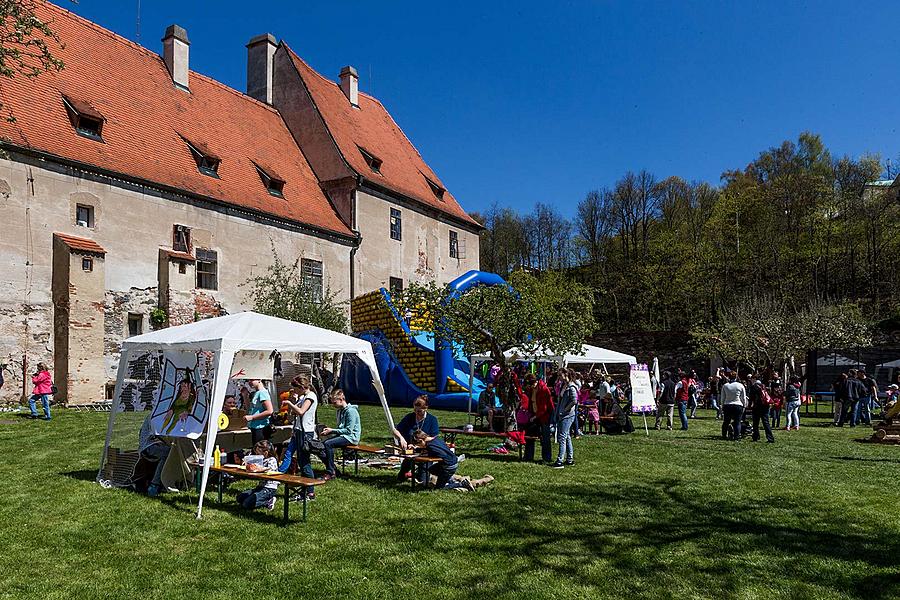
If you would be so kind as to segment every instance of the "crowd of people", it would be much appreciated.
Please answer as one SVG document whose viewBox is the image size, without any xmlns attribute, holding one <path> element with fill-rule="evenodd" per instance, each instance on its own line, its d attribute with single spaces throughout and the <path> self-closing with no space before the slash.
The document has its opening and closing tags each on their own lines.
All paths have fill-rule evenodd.
<svg viewBox="0 0 900 600">
<path fill-rule="evenodd" d="M 630 402 L 630 384 L 617 384 L 613 378 L 599 370 L 583 372 L 576 369 L 562 368 L 552 371 L 545 378 L 528 370 L 520 362 L 514 368 L 495 366 L 490 369 L 486 387 L 479 397 L 478 413 L 487 419 L 489 431 L 516 429 L 524 433 L 524 461 L 534 461 L 536 439 L 541 444 L 541 456 L 539 461 L 557 469 L 574 466 L 574 440 L 586 433 L 599 433 L 601 429 L 607 433 L 615 434 L 633 431 L 633 426 L 627 414 L 627 406 Z M 512 402 L 516 409 L 504 411 L 504 398 L 507 404 Z M 558 445 L 555 460 L 553 456 L 553 441 Z"/>
</svg>

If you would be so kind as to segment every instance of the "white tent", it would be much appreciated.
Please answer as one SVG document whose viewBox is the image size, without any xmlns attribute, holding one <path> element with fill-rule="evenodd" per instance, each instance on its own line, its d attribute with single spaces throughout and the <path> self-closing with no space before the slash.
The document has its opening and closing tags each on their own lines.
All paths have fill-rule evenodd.
<svg viewBox="0 0 900 600">
<path fill-rule="evenodd" d="M 113 401 L 101 463 L 101 470 L 110 442 L 115 418 L 121 403 L 121 394 L 129 358 L 133 352 L 152 350 L 171 350 L 204 351 L 214 353 L 215 378 L 211 392 L 210 410 L 206 425 L 205 455 L 197 517 L 200 518 L 217 431 L 217 417 L 221 412 L 235 354 L 241 351 L 319 352 L 356 354 L 370 369 L 390 430 L 393 430 L 393 422 L 377 369 L 371 344 L 361 339 L 313 326 L 250 312 L 245 312 L 168 328 L 130 338 L 123 341 Z"/>
<path fill-rule="evenodd" d="M 635 356 L 583 343 L 580 353 L 557 354 L 541 348 L 529 352 L 516 348 L 504 352 L 504 356 L 510 361 L 551 362 L 564 366 L 575 363 L 576 364 L 637 364 Z M 487 354 L 471 356 L 469 361 L 470 365 L 469 392 L 469 410 L 471 414 L 472 394 L 472 388 L 474 381 L 474 365 L 476 361 L 488 361 L 493 359 Z"/>
<path fill-rule="evenodd" d="M 604 364 L 633 364 L 637 362 L 634 356 L 590 345 L 584 344 L 579 353 L 558 354 L 539 348 L 534 351 L 525 351 L 518 348 L 514 348 L 505 352 L 503 356 L 512 361 L 529 361 L 552 362 L 565 366 L 569 364 L 599 363 Z M 471 357 L 471 361 L 480 361 L 491 360 L 491 355 L 478 355 Z"/>
</svg>

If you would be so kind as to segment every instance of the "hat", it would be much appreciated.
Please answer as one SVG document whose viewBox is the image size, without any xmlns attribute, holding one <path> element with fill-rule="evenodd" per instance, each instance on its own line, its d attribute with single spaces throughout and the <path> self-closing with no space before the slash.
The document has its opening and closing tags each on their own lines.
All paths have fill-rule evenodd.
<svg viewBox="0 0 900 600">
<path fill-rule="evenodd" d="M 898 384 L 891 384 L 891 385 L 887 387 L 890 389 L 896 390 L 900 389 L 900 386 L 896 385 Z"/>
</svg>

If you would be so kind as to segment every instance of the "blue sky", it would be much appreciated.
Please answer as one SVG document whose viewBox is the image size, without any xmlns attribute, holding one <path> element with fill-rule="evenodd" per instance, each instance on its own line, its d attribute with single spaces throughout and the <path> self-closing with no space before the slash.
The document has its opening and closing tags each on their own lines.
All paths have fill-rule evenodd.
<svg viewBox="0 0 900 600">
<path fill-rule="evenodd" d="M 266 31 L 284 39 L 316 69 L 335 80 L 342 65 L 356 65 L 362 89 L 379 97 L 442 180 L 468 211 L 482 210 L 494 202 L 527 212 L 537 201 L 553 204 L 569 216 L 588 190 L 611 184 L 627 170 L 646 168 L 660 177 L 671 175 L 717 183 L 723 170 L 743 167 L 761 151 L 808 130 L 820 133 L 832 152 L 856 156 L 871 151 L 896 159 L 900 84 L 895 72 L 900 56 L 895 30 L 900 18 L 900 3 L 840 2 L 391 2 L 267 2 L 142 0 L 140 43 L 159 52 L 165 26 L 177 22 L 190 33 L 192 68 L 244 91 L 247 40 Z M 56 0 L 65 7 L 131 39 L 136 39 L 136 0 Z"/>
</svg>

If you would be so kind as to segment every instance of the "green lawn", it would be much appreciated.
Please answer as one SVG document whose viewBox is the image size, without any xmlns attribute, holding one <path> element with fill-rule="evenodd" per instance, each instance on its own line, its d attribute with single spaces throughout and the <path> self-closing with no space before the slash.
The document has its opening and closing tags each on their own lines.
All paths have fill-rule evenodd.
<svg viewBox="0 0 900 600">
<path fill-rule="evenodd" d="M 705 412 L 690 430 L 577 440 L 576 467 L 559 470 L 482 455 L 463 462 L 460 474 L 496 476 L 494 486 L 473 493 L 441 492 L 413 493 L 394 484 L 390 473 L 365 469 L 356 479 L 334 481 L 320 488 L 308 522 L 280 526 L 280 511 L 240 514 L 230 505 L 218 507 L 211 491 L 202 521 L 194 520 L 196 494 L 182 494 L 153 499 L 117 490 L 105 490 L 93 482 L 108 415 L 59 411 L 51 424 L 0 416 L 2 552 L 0 598 L 174 597 L 179 598 L 536 598 L 900 598 L 900 522 L 897 503 L 900 448 L 856 443 L 868 431 L 827 428 L 808 418 L 801 432 L 777 432 L 777 444 L 727 443 L 716 438 L 718 424 Z M 364 440 L 377 443 L 385 425 L 377 407 L 363 407 Z M 437 414 L 444 425 L 459 424 L 459 415 Z"/>
</svg>

